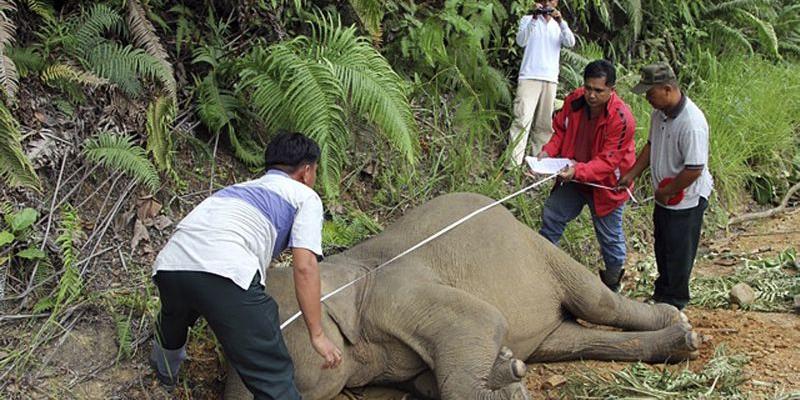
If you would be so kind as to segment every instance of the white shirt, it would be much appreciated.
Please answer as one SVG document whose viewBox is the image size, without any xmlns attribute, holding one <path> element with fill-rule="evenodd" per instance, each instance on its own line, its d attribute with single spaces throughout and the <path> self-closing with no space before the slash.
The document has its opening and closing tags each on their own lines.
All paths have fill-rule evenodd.
<svg viewBox="0 0 800 400">
<path fill-rule="evenodd" d="M 665 178 L 674 178 L 685 168 L 702 169 L 701 176 L 684 190 L 684 199 L 676 205 L 670 206 L 658 203 L 661 207 L 676 210 L 692 208 L 698 205 L 700 197 L 709 198 L 713 188 L 713 179 L 708 168 L 709 138 L 709 129 L 704 113 L 686 96 L 685 103 L 674 119 L 659 110 L 655 110 L 651 116 L 651 126 L 649 138 L 651 146 L 651 175 L 654 188 Z"/>
<path fill-rule="evenodd" d="M 538 16 L 535 20 L 531 15 L 526 15 L 521 19 L 516 39 L 518 45 L 525 48 L 518 79 L 529 79 L 545 81 L 554 83 L 558 82 L 561 46 L 574 47 L 576 39 L 574 35 L 564 20 L 558 23 L 552 18 L 548 21 L 542 16 Z"/>
<path fill-rule="evenodd" d="M 209 273 L 229 278 L 240 287 L 247 290 L 256 272 L 260 272 L 260 284 L 265 285 L 265 272 L 271 259 L 275 258 L 287 247 L 308 249 L 318 255 L 322 255 L 321 236 L 323 216 L 322 202 L 315 191 L 278 170 L 271 170 L 261 178 L 224 188 L 202 202 L 182 220 L 168 242 L 158 255 L 153 267 L 153 276 L 159 271 L 196 271 Z"/>
</svg>

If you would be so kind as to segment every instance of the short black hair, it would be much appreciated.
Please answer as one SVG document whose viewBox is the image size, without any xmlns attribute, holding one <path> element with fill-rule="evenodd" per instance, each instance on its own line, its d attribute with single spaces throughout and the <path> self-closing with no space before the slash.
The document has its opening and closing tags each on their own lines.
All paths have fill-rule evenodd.
<svg viewBox="0 0 800 400">
<path fill-rule="evenodd" d="M 265 170 L 278 169 L 291 174 L 304 165 L 317 163 L 320 157 L 320 148 L 314 140 L 298 132 L 278 131 L 266 147 L 265 152 Z"/>
<path fill-rule="evenodd" d="M 606 77 L 606 86 L 613 87 L 616 83 L 616 69 L 610 61 L 603 59 L 593 61 L 586 66 L 584 70 L 584 82 L 590 78 L 597 78 Z"/>
</svg>

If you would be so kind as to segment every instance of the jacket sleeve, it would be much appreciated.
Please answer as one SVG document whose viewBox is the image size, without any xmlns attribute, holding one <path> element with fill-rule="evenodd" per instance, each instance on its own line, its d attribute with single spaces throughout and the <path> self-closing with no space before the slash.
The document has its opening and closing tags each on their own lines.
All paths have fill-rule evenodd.
<svg viewBox="0 0 800 400">
<path fill-rule="evenodd" d="M 569 114 L 568 105 L 572 96 L 570 96 L 565 100 L 563 108 L 558 112 L 553 120 L 552 127 L 554 131 L 549 142 L 541 149 L 551 157 L 556 157 L 560 156 L 563 141 L 566 134 L 567 124 L 567 118 Z"/>
<path fill-rule="evenodd" d="M 589 162 L 576 164 L 575 169 L 575 178 L 580 181 L 589 182 L 598 182 L 612 174 L 619 167 L 632 140 L 634 140 L 635 130 L 635 121 L 630 113 L 625 108 L 620 108 L 611 112 L 616 114 L 611 116 L 612 120 L 606 129 L 604 142 L 601 151 L 592 158 Z"/>
<path fill-rule="evenodd" d="M 516 39 L 517 44 L 521 47 L 526 47 L 531 30 L 532 20 L 532 16 L 527 15 L 522 17 L 519 27 Z"/>
</svg>

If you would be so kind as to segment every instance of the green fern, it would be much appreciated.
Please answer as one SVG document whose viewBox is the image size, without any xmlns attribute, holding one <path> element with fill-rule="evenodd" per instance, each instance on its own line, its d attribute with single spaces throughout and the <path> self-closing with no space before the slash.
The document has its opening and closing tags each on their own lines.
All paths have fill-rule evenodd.
<svg viewBox="0 0 800 400">
<path fill-rule="evenodd" d="M 23 186 L 38 190 L 40 186 L 40 181 L 30 162 L 27 158 L 22 149 L 21 142 L 21 136 L 19 130 L 19 124 L 6 107 L 0 104 L 0 179 L 4 180 L 9 186 Z"/>
<path fill-rule="evenodd" d="M 59 230 L 60 234 L 55 240 L 58 245 L 64 268 L 64 273 L 60 279 L 57 287 L 53 309 L 57 311 L 65 305 L 70 303 L 79 297 L 82 291 L 83 283 L 76 264 L 79 252 L 76 248 L 75 241 L 81 232 L 81 227 L 80 220 L 75 209 L 69 205 L 65 205 L 61 210 L 62 218 Z"/>
<path fill-rule="evenodd" d="M 132 311 L 127 317 L 114 312 L 114 317 L 117 337 L 118 347 L 117 361 L 123 360 L 128 358 L 132 355 L 133 339 L 133 334 L 131 328 Z"/>
<path fill-rule="evenodd" d="M 12 20 L 6 13 L 15 10 L 14 4 L 3 0 L 0 4 L 0 86 L 2 87 L 4 96 L 7 102 L 12 100 L 15 96 L 18 88 L 18 82 L 19 78 L 16 67 L 12 59 L 8 55 L 8 50 L 13 42 L 16 28 Z"/>
<path fill-rule="evenodd" d="M 133 137 L 106 132 L 102 132 L 92 138 L 87 140 L 83 153 L 88 160 L 98 163 L 108 168 L 122 170 L 139 182 L 143 183 L 151 192 L 155 192 L 160 185 L 160 180 L 154 166 L 147 158 L 145 150 L 139 146 L 133 145 Z"/>
<path fill-rule="evenodd" d="M 12 60 L 16 67 L 19 77 L 25 77 L 31 74 L 37 74 L 44 70 L 46 64 L 44 59 L 36 48 L 32 47 L 12 47 L 6 48 L 5 54 Z"/>
<path fill-rule="evenodd" d="M 38 0 L 20 0 L 19 2 L 26 5 L 28 9 L 32 11 L 48 22 L 55 21 L 55 12 L 51 5 Z"/>
<path fill-rule="evenodd" d="M 318 142 L 322 151 L 321 164 L 321 182 L 327 196 L 337 196 L 339 174 L 347 158 L 344 150 L 353 139 L 345 124 L 345 110 L 349 110 L 375 125 L 394 147 L 410 161 L 416 159 L 416 132 L 402 81 L 386 62 L 365 39 L 355 35 L 354 28 L 344 28 L 332 17 L 319 17 L 314 27 L 312 37 L 302 36 L 264 48 L 260 47 L 253 49 L 245 62 L 246 67 L 241 74 L 240 91 L 248 93 L 258 115 L 269 132 L 284 127 L 306 133 Z"/>
<path fill-rule="evenodd" d="M 146 114 L 146 128 L 148 136 L 147 145 L 147 149 L 153 156 L 156 166 L 162 171 L 174 173 L 172 166 L 173 150 L 173 143 L 171 134 L 172 124 L 175 117 L 176 107 L 172 97 L 163 96 L 155 99 L 148 107 Z"/>
</svg>

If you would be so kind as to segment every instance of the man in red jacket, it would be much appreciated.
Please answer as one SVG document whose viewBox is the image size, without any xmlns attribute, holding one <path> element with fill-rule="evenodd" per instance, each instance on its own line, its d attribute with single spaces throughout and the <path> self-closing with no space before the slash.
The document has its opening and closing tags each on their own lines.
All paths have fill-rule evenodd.
<svg viewBox="0 0 800 400">
<path fill-rule="evenodd" d="M 611 188 L 616 187 L 618 179 L 631 169 L 635 161 L 635 121 L 628 106 L 615 93 L 616 72 L 614 65 L 605 60 L 598 60 L 588 64 L 584 71 L 584 87 L 577 89 L 566 98 L 562 109 L 555 117 L 553 122 L 554 134 L 537 157 L 558 157 L 572 159 L 575 164 L 559 173 L 560 178 L 546 202 L 540 234 L 557 245 L 567 223 L 577 217 L 585 205 L 589 206 L 606 269 L 600 272 L 601 279 L 611 290 L 619 291 L 626 254 L 626 246 L 622 223 L 623 206 L 629 197 L 627 191 L 616 191 L 593 187 L 584 183 L 590 183 Z"/>
</svg>

